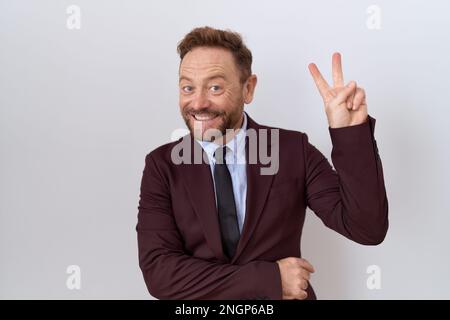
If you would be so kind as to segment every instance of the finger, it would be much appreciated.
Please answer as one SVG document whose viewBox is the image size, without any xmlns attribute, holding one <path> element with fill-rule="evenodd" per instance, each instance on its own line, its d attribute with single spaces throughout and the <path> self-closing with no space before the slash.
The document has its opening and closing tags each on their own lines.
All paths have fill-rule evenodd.
<svg viewBox="0 0 450 320">
<path fill-rule="evenodd" d="M 323 77 L 316 65 L 312 63 L 308 65 L 308 68 L 321 95 L 324 99 L 329 97 L 328 92 L 330 89 L 329 85 Z"/>
<path fill-rule="evenodd" d="M 298 285 L 299 292 L 306 291 L 307 287 L 307 285 L 306 281 L 301 281 Z"/>
<path fill-rule="evenodd" d="M 310 280 L 310 272 L 303 268 L 301 270 L 301 276 L 303 279 Z"/>
<path fill-rule="evenodd" d="M 353 101 L 355 94 L 357 90 L 357 89 L 352 92 L 352 93 L 348 98 L 346 103 L 347 109 L 351 110 L 353 106 Z"/>
<path fill-rule="evenodd" d="M 333 54 L 332 59 L 332 67 L 333 85 L 335 88 L 338 87 L 343 87 L 344 85 L 343 73 L 342 68 L 341 57 L 340 53 L 337 52 Z"/>
<path fill-rule="evenodd" d="M 350 81 L 344 88 L 344 89 L 340 91 L 337 95 L 335 99 L 335 103 L 338 105 L 343 103 L 346 102 L 350 95 L 354 94 L 354 92 L 356 89 L 356 84 L 354 81 Z"/>
<path fill-rule="evenodd" d="M 365 103 L 365 92 L 363 88 L 358 88 L 352 102 L 352 109 L 355 110 L 360 106 L 360 105 Z"/>
<path fill-rule="evenodd" d="M 306 259 L 300 258 L 299 261 L 300 266 L 304 268 L 308 271 L 312 273 L 316 272 L 315 271 L 314 268 Z"/>
<path fill-rule="evenodd" d="M 307 292 L 303 290 L 297 295 L 297 297 L 298 299 L 303 300 L 307 298 L 308 296 Z"/>
<path fill-rule="evenodd" d="M 300 284 L 300 289 L 305 290 L 308 288 L 308 281 L 304 280 L 302 280 Z"/>
</svg>

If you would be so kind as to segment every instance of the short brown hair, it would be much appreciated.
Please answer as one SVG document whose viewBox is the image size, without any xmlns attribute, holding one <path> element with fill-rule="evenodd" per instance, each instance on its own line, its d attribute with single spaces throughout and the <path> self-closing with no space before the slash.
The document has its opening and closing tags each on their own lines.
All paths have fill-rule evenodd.
<svg viewBox="0 0 450 320">
<path fill-rule="evenodd" d="M 178 51 L 181 61 L 187 53 L 196 47 L 216 47 L 228 49 L 233 54 L 236 63 L 241 72 L 241 83 L 245 82 L 252 73 L 251 69 L 252 59 L 252 53 L 243 42 L 241 35 L 239 33 L 228 30 L 221 30 L 206 26 L 196 28 L 191 31 L 178 43 L 177 50 Z"/>
</svg>

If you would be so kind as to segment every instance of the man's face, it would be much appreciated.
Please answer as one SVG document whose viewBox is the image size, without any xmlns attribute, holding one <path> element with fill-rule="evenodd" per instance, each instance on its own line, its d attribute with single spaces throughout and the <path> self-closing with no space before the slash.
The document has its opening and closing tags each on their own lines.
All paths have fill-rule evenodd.
<svg viewBox="0 0 450 320">
<path fill-rule="evenodd" d="M 241 73 L 235 63 L 232 53 L 222 48 L 197 47 L 187 53 L 180 64 L 179 77 L 179 103 L 181 113 L 189 129 L 196 139 L 210 141 L 214 139 L 214 135 L 208 134 L 207 129 L 215 129 L 220 131 L 223 136 L 226 129 L 237 129 L 241 124 L 242 115 L 244 104 L 248 98 L 248 91 L 246 87 L 240 80 Z"/>
</svg>

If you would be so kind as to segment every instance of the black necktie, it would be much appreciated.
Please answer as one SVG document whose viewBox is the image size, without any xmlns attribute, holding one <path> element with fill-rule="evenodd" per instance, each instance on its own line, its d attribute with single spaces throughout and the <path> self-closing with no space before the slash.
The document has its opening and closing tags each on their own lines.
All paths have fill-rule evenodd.
<svg viewBox="0 0 450 320">
<path fill-rule="evenodd" d="M 219 147 L 214 154 L 216 161 L 214 169 L 214 179 L 216 191 L 217 203 L 222 242 L 223 248 L 225 252 L 230 259 L 234 256 L 239 241 L 240 235 L 238 225 L 235 201 L 233 191 L 231 176 L 225 161 L 226 147 Z"/>
</svg>

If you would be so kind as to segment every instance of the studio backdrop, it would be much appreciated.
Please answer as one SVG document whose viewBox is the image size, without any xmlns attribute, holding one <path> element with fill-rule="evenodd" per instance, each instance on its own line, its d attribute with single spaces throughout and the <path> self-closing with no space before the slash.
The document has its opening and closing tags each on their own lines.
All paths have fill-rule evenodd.
<svg viewBox="0 0 450 320">
<path fill-rule="evenodd" d="M 389 206 L 389 232 L 380 246 L 359 245 L 326 228 L 311 210 L 307 212 L 301 252 L 317 269 L 311 280 L 319 299 L 450 299 L 450 168 L 450 89 L 450 3 L 446 1 L 323 1 L 240 1 L 236 0 L 148 1 L 89 0 L 51 1 L 0 0 L 0 299 L 151 299 L 138 266 L 136 230 L 140 183 L 145 157 L 150 151 L 182 134 L 186 129 L 178 108 L 178 57 L 175 45 L 194 27 L 206 25 L 240 32 L 253 54 L 253 72 L 259 77 L 254 100 L 244 109 L 257 123 L 306 132 L 310 141 L 331 161 L 331 142 L 322 101 L 306 66 L 314 61 L 330 80 L 331 54 L 336 51 L 342 54 L 345 80 L 355 80 L 366 90 L 369 114 L 377 120 L 375 135 L 383 166 Z"/>
</svg>

